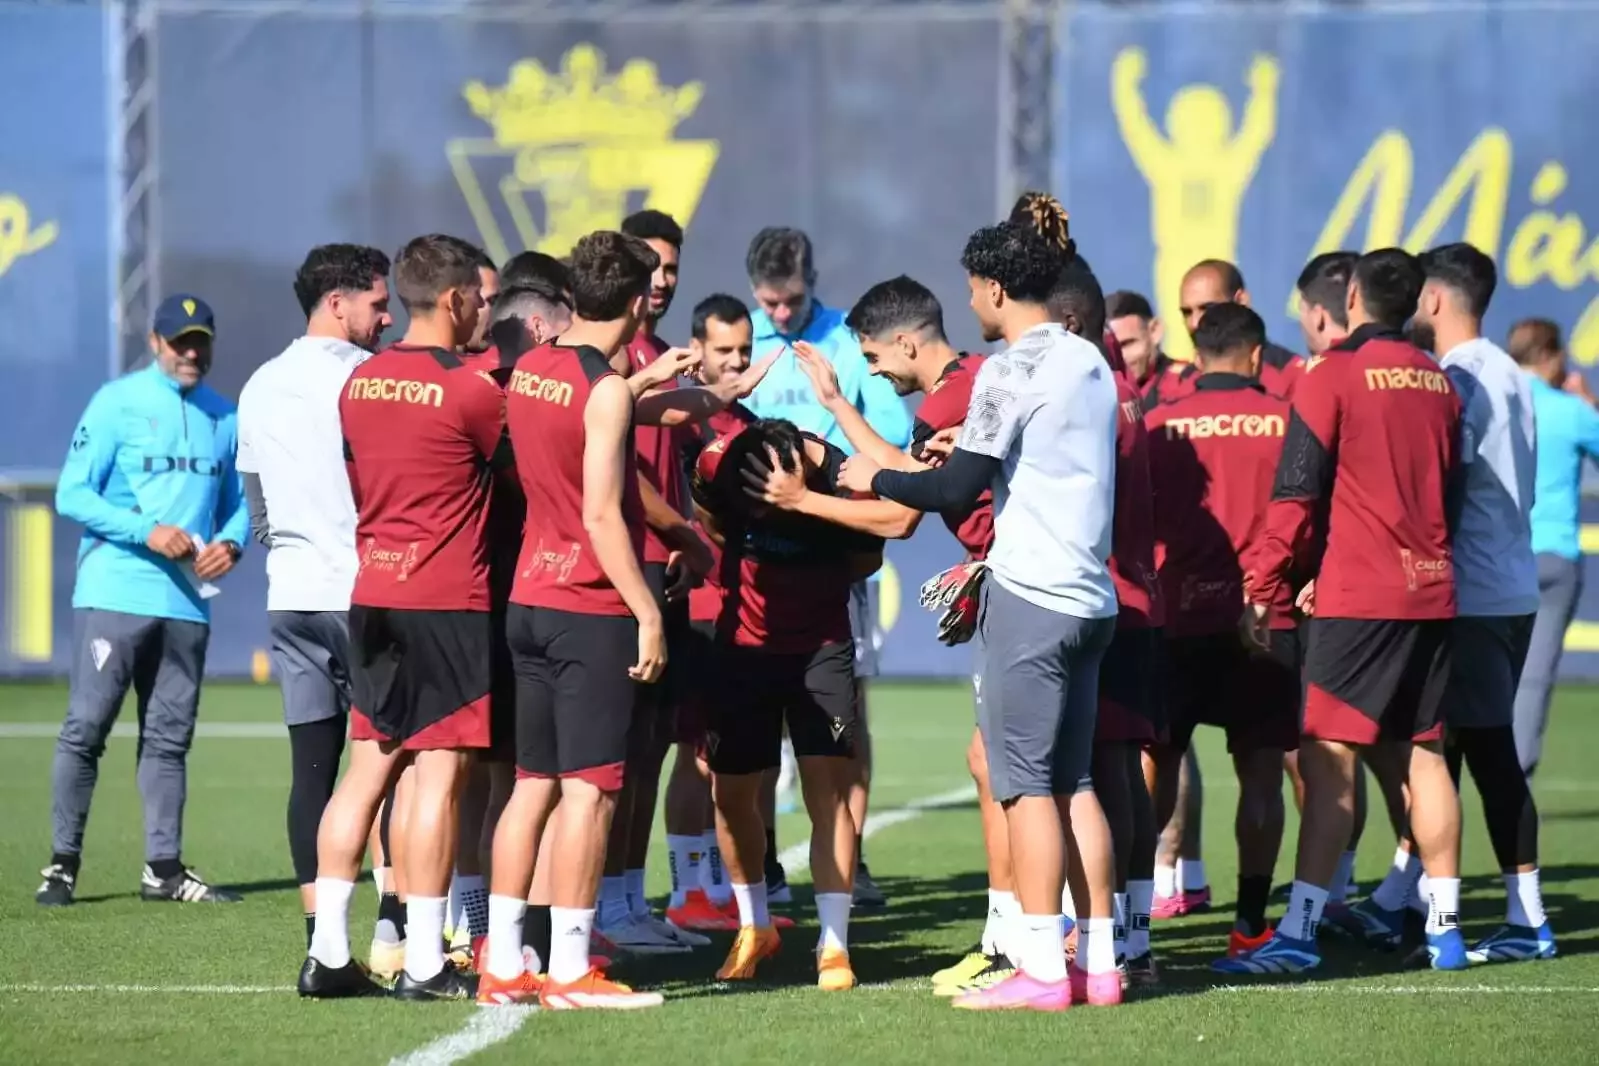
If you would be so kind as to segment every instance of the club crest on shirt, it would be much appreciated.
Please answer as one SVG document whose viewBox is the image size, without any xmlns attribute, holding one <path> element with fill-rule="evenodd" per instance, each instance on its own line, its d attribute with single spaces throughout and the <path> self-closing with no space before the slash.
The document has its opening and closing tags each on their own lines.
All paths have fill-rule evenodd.
<svg viewBox="0 0 1599 1066">
<path fill-rule="evenodd" d="M 97 672 L 101 672 L 108 660 L 112 649 L 109 641 L 103 638 L 95 638 L 90 645 L 91 657 Z"/>
<path fill-rule="evenodd" d="M 704 84 L 694 80 L 676 88 L 662 84 L 654 61 L 631 58 L 616 73 L 607 72 L 605 56 L 590 43 L 571 47 L 555 70 L 530 57 L 515 62 L 498 88 L 474 79 L 461 92 L 471 114 L 489 125 L 493 136 L 462 137 L 447 142 L 446 156 L 487 251 L 497 262 L 524 248 L 563 256 L 582 236 L 597 229 L 616 229 L 640 193 L 645 207 L 663 211 L 688 227 L 720 153 L 717 140 L 673 140 L 675 127 L 694 114 L 704 95 Z"/>
</svg>

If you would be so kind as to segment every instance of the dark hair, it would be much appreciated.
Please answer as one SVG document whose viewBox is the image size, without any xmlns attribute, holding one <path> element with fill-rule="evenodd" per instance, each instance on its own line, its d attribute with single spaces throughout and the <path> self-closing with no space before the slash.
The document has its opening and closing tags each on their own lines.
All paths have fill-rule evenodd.
<svg viewBox="0 0 1599 1066">
<path fill-rule="evenodd" d="M 723 293 L 716 293 L 701 300 L 693 309 L 691 324 L 691 335 L 694 340 L 705 341 L 708 334 L 708 321 L 713 318 L 723 323 L 734 324 L 750 320 L 750 313 L 746 304 L 737 297 Z"/>
<path fill-rule="evenodd" d="M 1063 258 L 1069 259 L 1075 255 L 1076 245 L 1069 233 L 1069 214 L 1055 197 L 1039 191 L 1027 191 L 1019 197 L 1008 218 L 1009 222 L 1030 227 L 1058 249 Z"/>
<path fill-rule="evenodd" d="M 310 251 L 296 273 L 293 284 L 295 295 L 305 315 L 309 317 L 327 295 L 334 292 L 348 293 L 364 291 L 372 287 L 376 279 L 388 276 L 391 262 L 383 252 L 373 247 L 352 244 L 336 243 L 317 246 Z"/>
<path fill-rule="evenodd" d="M 815 279 L 812 245 L 807 235 L 798 229 L 783 227 L 767 227 L 759 231 L 750 244 L 746 259 L 747 274 L 752 284 L 787 281 L 796 278 L 802 279 L 809 286 Z"/>
<path fill-rule="evenodd" d="M 1228 261 L 1217 259 L 1205 259 L 1195 264 L 1186 272 L 1185 277 L 1191 276 L 1203 270 L 1216 274 L 1220 284 L 1230 295 L 1246 289 L 1244 277 L 1236 265 Z"/>
<path fill-rule="evenodd" d="M 1425 275 L 1419 261 L 1409 253 L 1399 248 L 1387 248 L 1369 252 L 1361 256 L 1353 268 L 1352 277 L 1367 315 L 1378 324 L 1395 330 L 1401 329 L 1415 313 L 1419 296 L 1425 281 Z"/>
<path fill-rule="evenodd" d="M 1561 328 L 1557 323 L 1545 318 L 1527 318 L 1514 323 L 1507 337 L 1507 349 L 1512 358 L 1520 365 L 1534 365 L 1560 353 L 1564 347 Z"/>
<path fill-rule="evenodd" d="M 1266 328 L 1261 316 L 1248 306 L 1227 302 L 1214 304 L 1206 309 L 1194 331 L 1193 340 L 1195 351 L 1208 356 L 1226 356 L 1241 353 L 1245 355 L 1265 344 Z"/>
<path fill-rule="evenodd" d="M 972 276 L 997 282 L 1010 299 L 1043 305 L 1052 290 L 1064 264 L 1061 250 L 1043 237 L 1030 225 L 1005 222 L 978 230 L 969 238 L 961 258 L 962 267 Z"/>
<path fill-rule="evenodd" d="M 794 423 L 780 419 L 760 419 L 751 423 L 729 441 L 718 465 L 715 476 L 709 481 L 695 477 L 691 489 L 694 500 L 727 527 L 736 528 L 746 520 L 754 502 L 745 491 L 742 472 L 751 459 L 763 466 L 769 465 L 768 447 L 777 454 L 785 469 L 791 471 L 804 465 L 804 436 Z"/>
<path fill-rule="evenodd" d="M 1469 243 L 1456 242 L 1428 250 L 1419 256 L 1420 264 L 1427 280 L 1435 281 L 1451 289 L 1465 299 L 1468 312 L 1480 320 L 1486 312 L 1497 284 L 1497 270 L 1491 258 Z"/>
<path fill-rule="evenodd" d="M 860 337 L 875 338 L 900 330 L 921 334 L 930 333 L 941 341 L 945 336 L 940 302 L 930 289 L 905 274 L 874 284 L 856 302 L 846 317 L 845 324 Z"/>
<path fill-rule="evenodd" d="M 1127 290 L 1118 290 L 1106 296 L 1106 316 L 1108 320 L 1132 316 L 1148 322 L 1156 316 L 1148 299 L 1141 294 Z"/>
<path fill-rule="evenodd" d="M 597 231 L 579 239 L 571 254 L 572 305 L 575 314 L 589 321 L 613 321 L 627 314 L 629 302 L 648 292 L 653 272 L 659 264 L 659 256 L 641 239 L 613 231 Z"/>
<path fill-rule="evenodd" d="M 478 289 L 482 282 L 477 269 L 486 258 L 480 249 L 466 241 L 449 235 L 434 234 L 415 238 L 403 247 L 395 258 L 393 268 L 396 292 L 403 306 L 413 315 L 432 310 L 444 293 L 452 289 Z"/>
<path fill-rule="evenodd" d="M 490 324 L 512 319 L 524 320 L 535 315 L 546 316 L 557 307 L 570 307 L 567 294 L 544 281 L 531 280 L 517 286 L 502 289 L 493 301 L 490 311 Z"/>
<path fill-rule="evenodd" d="M 684 231 L 672 216 L 662 211 L 651 209 L 644 209 L 628 216 L 621 222 L 621 233 L 644 240 L 660 240 L 680 250 L 684 239 Z"/>
<path fill-rule="evenodd" d="M 1358 253 L 1347 251 L 1331 251 L 1315 256 L 1304 267 L 1297 280 L 1296 287 L 1304 304 L 1324 309 L 1338 326 L 1347 328 L 1347 295 L 1349 282 L 1359 257 Z"/>
<path fill-rule="evenodd" d="M 553 256 L 537 251 L 525 251 L 510 258 L 500 270 L 501 285 L 505 288 L 518 288 L 533 282 L 542 282 L 564 292 L 569 291 L 571 286 L 568 266 Z"/>
<path fill-rule="evenodd" d="M 1101 344 L 1106 322 L 1106 303 L 1102 288 L 1096 277 L 1084 261 L 1073 259 L 1060 273 L 1046 300 L 1046 306 L 1053 318 L 1062 323 L 1068 314 L 1077 320 L 1083 337 L 1097 346 Z"/>
</svg>

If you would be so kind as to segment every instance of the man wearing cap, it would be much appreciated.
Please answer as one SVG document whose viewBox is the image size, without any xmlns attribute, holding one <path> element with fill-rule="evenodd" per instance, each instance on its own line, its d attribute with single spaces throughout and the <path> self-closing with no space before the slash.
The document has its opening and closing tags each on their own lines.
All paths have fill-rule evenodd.
<svg viewBox="0 0 1599 1066">
<path fill-rule="evenodd" d="M 186 791 L 186 758 L 193 736 L 209 632 L 209 605 L 215 582 L 234 567 L 248 535 L 248 515 L 236 466 L 235 406 L 201 382 L 211 364 L 215 321 L 210 307 L 194 296 L 175 295 L 159 305 L 150 335 L 151 365 L 107 383 L 94 394 L 73 435 L 57 488 L 57 512 L 83 525 L 73 601 L 75 638 L 68 713 L 58 738 L 53 767 L 53 854 L 35 898 L 40 905 L 61 906 L 73 903 L 84 831 L 104 746 L 130 686 L 138 701 L 139 738 L 137 779 L 143 802 L 146 850 L 140 893 L 147 901 L 238 902 L 239 896 L 211 886 L 181 862 L 181 830 Z"/>
</svg>

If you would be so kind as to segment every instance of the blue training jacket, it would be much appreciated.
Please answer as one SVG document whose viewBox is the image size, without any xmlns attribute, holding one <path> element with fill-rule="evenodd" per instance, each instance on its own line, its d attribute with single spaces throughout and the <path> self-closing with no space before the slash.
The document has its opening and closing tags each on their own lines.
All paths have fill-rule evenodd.
<svg viewBox="0 0 1599 1066">
<path fill-rule="evenodd" d="M 844 313 L 815 302 L 810 320 L 798 336 L 787 337 L 779 333 L 767 315 L 757 308 L 753 313 L 753 360 L 760 360 L 775 348 L 801 340 L 812 343 L 832 360 L 842 395 L 858 410 L 879 436 L 900 449 L 909 446 L 913 422 L 908 408 L 888 381 L 871 375 L 854 333 L 846 326 Z M 791 350 L 781 356 L 749 398 L 742 402 L 758 417 L 786 419 L 851 455 L 854 451 L 835 419 L 816 399 L 810 381 Z"/>
<path fill-rule="evenodd" d="M 107 383 L 94 394 L 75 431 L 57 487 L 56 511 L 86 527 L 80 543 L 73 607 L 208 623 L 210 610 L 180 566 L 148 549 L 144 543 L 158 524 L 177 526 L 207 542 L 229 539 L 243 548 L 248 542 L 248 513 L 236 464 L 237 430 L 235 406 L 203 383 L 184 391 L 155 364 Z"/>
</svg>

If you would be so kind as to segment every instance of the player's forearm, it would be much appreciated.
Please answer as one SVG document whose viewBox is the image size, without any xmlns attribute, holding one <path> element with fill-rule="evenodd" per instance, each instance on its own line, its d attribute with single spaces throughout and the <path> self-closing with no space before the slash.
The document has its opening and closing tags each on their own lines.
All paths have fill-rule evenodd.
<svg viewBox="0 0 1599 1066">
<path fill-rule="evenodd" d="M 1266 606 L 1276 603 L 1284 583 L 1304 554 L 1313 534 L 1313 501 L 1304 499 L 1273 499 L 1268 507 L 1265 533 L 1253 558 L 1245 562 L 1249 602 Z"/>
<path fill-rule="evenodd" d="M 888 500 L 850 500 L 819 493 L 807 491 L 795 506 L 794 512 L 815 517 L 854 530 L 886 539 L 904 539 L 914 533 L 923 513 Z"/>
<path fill-rule="evenodd" d="M 718 392 L 716 387 L 693 386 L 648 393 L 639 399 L 635 406 L 635 420 L 642 424 L 669 427 L 702 422 L 722 411 L 736 398 L 731 387 Z"/>
<path fill-rule="evenodd" d="M 859 410 L 841 397 L 825 405 L 854 450 L 870 459 L 879 466 L 888 469 L 899 469 L 903 460 L 908 458 L 903 451 L 880 436 Z"/>
<path fill-rule="evenodd" d="M 962 509 L 971 506 L 991 484 L 1000 467 L 999 460 L 956 447 L 946 463 L 940 467 L 912 473 L 894 470 L 880 470 L 872 482 L 873 493 L 881 499 L 892 500 L 916 510 L 941 512 Z"/>
<path fill-rule="evenodd" d="M 668 544 L 676 544 L 682 537 L 694 535 L 688 519 L 671 507 L 648 480 L 640 473 L 638 482 L 646 525 L 653 530 Z"/>
<path fill-rule="evenodd" d="M 585 528 L 602 571 L 641 626 L 661 626 L 661 618 L 657 604 L 646 583 L 626 525 L 619 506 L 585 517 Z"/>
</svg>

